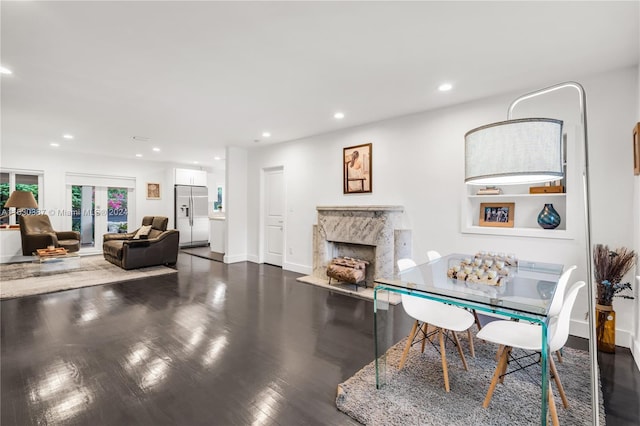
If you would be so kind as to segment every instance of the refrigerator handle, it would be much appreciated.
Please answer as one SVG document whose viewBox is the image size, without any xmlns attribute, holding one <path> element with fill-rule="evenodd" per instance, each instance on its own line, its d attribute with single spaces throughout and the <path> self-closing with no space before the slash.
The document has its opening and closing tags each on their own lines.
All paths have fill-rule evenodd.
<svg viewBox="0 0 640 426">
<path fill-rule="evenodd" d="M 190 226 L 193 226 L 193 198 L 192 195 L 189 199 L 189 211 L 190 213 L 189 218 L 189 222 Z"/>
</svg>

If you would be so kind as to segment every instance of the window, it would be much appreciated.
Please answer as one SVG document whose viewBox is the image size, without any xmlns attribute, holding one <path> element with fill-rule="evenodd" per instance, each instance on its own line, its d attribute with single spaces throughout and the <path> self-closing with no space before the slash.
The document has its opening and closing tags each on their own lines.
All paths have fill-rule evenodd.
<svg viewBox="0 0 640 426">
<path fill-rule="evenodd" d="M 27 191 L 32 193 L 39 206 L 40 204 L 39 190 L 42 185 L 42 174 L 37 172 L 24 172 L 4 171 L 0 173 L 0 216 L 11 214 L 11 209 L 5 208 L 5 204 L 11 193 L 15 190 Z M 15 214 L 11 216 L 0 219 L 0 224 L 17 224 Z"/>
</svg>

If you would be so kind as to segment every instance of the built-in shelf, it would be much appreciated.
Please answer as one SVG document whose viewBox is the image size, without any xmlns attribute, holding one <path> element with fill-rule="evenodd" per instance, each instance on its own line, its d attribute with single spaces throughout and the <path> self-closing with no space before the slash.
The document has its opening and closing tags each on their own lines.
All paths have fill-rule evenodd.
<svg viewBox="0 0 640 426">
<path fill-rule="evenodd" d="M 525 194 L 508 194 L 486 195 L 469 195 L 468 198 L 487 199 L 500 199 L 523 198 L 562 198 L 566 197 L 566 193 L 554 193 L 532 194 L 527 193 Z"/>
<path fill-rule="evenodd" d="M 467 226 L 462 229 L 462 233 L 475 234 L 483 234 L 487 235 L 508 236 L 529 237 L 538 238 L 563 239 L 572 239 L 574 238 L 572 234 L 566 230 L 562 229 L 549 230 L 540 228 L 527 228 L 523 227 L 511 228 L 484 227 L 478 226 Z"/>
</svg>

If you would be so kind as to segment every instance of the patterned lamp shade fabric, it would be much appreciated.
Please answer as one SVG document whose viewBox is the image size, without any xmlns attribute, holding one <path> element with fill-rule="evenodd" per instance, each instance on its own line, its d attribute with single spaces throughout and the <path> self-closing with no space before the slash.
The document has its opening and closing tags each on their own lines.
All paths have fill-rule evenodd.
<svg viewBox="0 0 640 426">
<path fill-rule="evenodd" d="M 467 132 L 465 136 L 465 182 L 469 184 L 482 185 L 501 185 L 534 183 L 561 179 L 563 175 L 562 154 L 562 120 L 539 118 L 527 118 L 504 121 L 483 126 Z"/>
</svg>

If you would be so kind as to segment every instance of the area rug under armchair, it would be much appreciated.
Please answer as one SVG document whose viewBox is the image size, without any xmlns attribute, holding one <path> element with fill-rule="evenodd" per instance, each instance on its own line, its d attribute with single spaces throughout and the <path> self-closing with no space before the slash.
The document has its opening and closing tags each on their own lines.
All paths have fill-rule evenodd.
<svg viewBox="0 0 640 426">
<path fill-rule="evenodd" d="M 522 372 L 510 374 L 498 385 L 488 410 L 481 407 L 496 365 L 495 357 L 496 345 L 475 340 L 476 359 L 469 355 L 465 337 L 463 345 L 470 371 L 464 370 L 453 346 L 447 348 L 451 393 L 445 393 L 439 354 L 434 348 L 427 347 L 422 355 L 417 346 L 413 347 L 403 370 L 397 370 L 406 339 L 391 347 L 387 353 L 387 384 L 379 390 L 375 388 L 375 366 L 373 362 L 367 365 L 346 381 L 338 385 L 337 408 L 361 423 L 367 425 L 396 425 L 400 426 L 417 425 L 529 425 L 540 424 L 540 386 Z M 565 410 L 554 386 L 560 425 L 591 425 L 591 410 L 589 356 L 588 352 L 565 348 L 563 362 L 556 364 L 571 407 Z M 529 370 L 532 377 L 540 377 L 539 366 Z M 600 424 L 604 425 L 604 407 L 600 400 Z"/>
<path fill-rule="evenodd" d="M 155 266 L 127 271 L 108 262 L 100 255 L 81 257 L 81 267 L 62 273 L 38 276 L 38 265 L 30 263 L 0 264 L 0 299 L 6 299 L 53 292 L 78 288 L 132 280 L 154 276 L 177 273 L 177 270 L 164 266 Z"/>
</svg>

